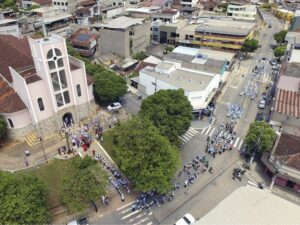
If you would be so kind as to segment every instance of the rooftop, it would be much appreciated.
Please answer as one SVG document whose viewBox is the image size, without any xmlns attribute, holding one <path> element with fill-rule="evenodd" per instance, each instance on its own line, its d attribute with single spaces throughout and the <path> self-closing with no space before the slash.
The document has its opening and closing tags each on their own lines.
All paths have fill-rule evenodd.
<svg viewBox="0 0 300 225">
<path fill-rule="evenodd" d="M 300 137 L 285 133 L 282 133 L 279 138 L 279 140 L 276 147 L 275 146 L 274 154 L 276 155 L 278 160 L 283 161 L 284 165 L 292 167 L 296 169 L 300 170 L 300 147 L 299 149 L 300 141 Z"/>
<path fill-rule="evenodd" d="M 141 24 L 143 23 L 145 19 L 137 18 L 133 18 L 122 16 L 115 19 L 111 20 L 106 23 L 101 23 L 95 24 L 92 26 L 99 27 L 100 27 L 112 29 L 125 29 L 130 27 L 134 25 Z"/>
<path fill-rule="evenodd" d="M 248 35 L 255 26 L 255 23 L 240 21 L 232 20 L 223 18 L 221 19 L 213 18 L 215 19 L 209 18 L 205 18 L 198 20 L 199 24 L 200 25 L 196 28 L 196 32 L 202 32 L 218 34 L 223 34 L 240 36 L 244 36 Z"/>
<path fill-rule="evenodd" d="M 300 78 L 300 73 L 299 75 L 300 67 L 300 63 L 290 63 L 288 64 L 286 65 L 288 66 L 283 67 L 281 75 L 285 76 L 296 77 L 296 78 Z"/>
<path fill-rule="evenodd" d="M 274 111 L 287 115 L 287 116 L 300 117 L 300 94 L 299 92 L 291 91 L 283 89 L 278 89 L 277 92 L 275 99 L 275 107 Z"/>
<path fill-rule="evenodd" d="M 229 224 L 234 225 L 249 224 L 298 224 L 300 220 L 299 206 L 264 189 L 262 190 L 256 187 L 248 186 L 242 186 L 228 196 L 214 208 L 198 221 L 193 224 L 196 225 L 218 225 Z"/>
<path fill-rule="evenodd" d="M 165 74 L 156 72 L 154 67 L 146 67 L 141 71 L 149 76 L 150 76 L 166 82 L 173 86 L 177 87 L 178 88 L 182 88 L 183 90 L 192 92 L 205 90 L 213 78 L 213 76 L 204 73 L 198 72 L 194 72 L 184 69 L 176 69 L 169 74 Z M 170 65 L 166 65 L 167 67 Z"/>
</svg>

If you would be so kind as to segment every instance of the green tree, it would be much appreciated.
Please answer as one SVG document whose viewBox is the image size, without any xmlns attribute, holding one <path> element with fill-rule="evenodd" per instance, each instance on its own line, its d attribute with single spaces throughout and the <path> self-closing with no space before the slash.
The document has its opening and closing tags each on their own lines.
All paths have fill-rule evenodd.
<svg viewBox="0 0 300 225">
<path fill-rule="evenodd" d="M 127 85 L 125 80 L 123 77 L 119 76 L 114 72 L 109 70 L 106 70 L 100 74 L 96 74 L 95 78 L 94 89 L 96 99 L 100 101 L 102 103 L 107 103 L 115 101 L 117 101 L 119 97 L 123 96 L 127 91 Z"/>
<path fill-rule="evenodd" d="M 79 212 L 83 210 L 91 204 L 91 200 L 97 200 L 101 195 L 105 194 L 105 188 L 107 184 L 107 176 L 105 172 L 97 165 L 95 160 L 91 159 L 90 157 L 86 157 L 82 159 L 77 156 L 72 162 L 67 170 L 67 175 L 63 181 L 63 193 L 62 198 L 63 202 L 67 205 L 70 211 L 75 212 Z"/>
<path fill-rule="evenodd" d="M 282 44 L 285 43 L 285 39 L 286 35 L 288 32 L 287 30 L 283 30 L 279 32 L 274 34 L 274 38 L 278 44 Z"/>
<path fill-rule="evenodd" d="M 246 54 L 250 52 L 254 52 L 258 47 L 259 46 L 258 41 L 259 40 L 253 39 L 246 39 L 242 46 L 241 51 L 246 53 Z"/>
<path fill-rule="evenodd" d="M 267 151 L 271 151 L 273 145 L 276 138 L 276 134 L 275 132 L 269 124 L 264 121 L 256 121 L 251 124 L 245 139 L 247 148 L 252 150 L 252 151 L 256 150 L 259 152 Z"/>
<path fill-rule="evenodd" d="M 3 117 L 0 115 L 0 139 L 4 137 L 6 134 L 7 128 L 7 124 Z"/>
<path fill-rule="evenodd" d="M 286 46 L 279 46 L 274 49 L 274 54 L 276 57 L 280 57 L 284 55 L 286 50 Z"/>
<path fill-rule="evenodd" d="M 178 149 L 173 145 L 171 145 L 167 138 L 160 135 L 159 130 L 148 120 L 144 120 L 139 117 L 137 117 L 122 125 L 115 130 L 113 139 L 115 144 L 114 151 L 121 170 L 124 172 L 133 183 L 134 187 L 137 191 L 141 191 L 146 192 L 155 190 L 161 193 L 165 193 L 171 189 L 171 180 L 173 177 L 180 164 Z"/>
<path fill-rule="evenodd" d="M 4 172 L 0 172 L 0 200 L 1 204 L 0 211 L 0 218 L 1 224 L 19 225 L 20 224 L 46 224 L 50 222 L 50 215 L 47 208 L 47 191 L 45 185 L 34 175 L 30 173 L 26 174 L 15 174 Z"/>
<path fill-rule="evenodd" d="M 145 52 L 143 51 L 140 52 L 133 55 L 133 59 L 140 60 L 140 61 L 145 59 L 146 57 L 147 59 L 147 56 Z"/>
<path fill-rule="evenodd" d="M 140 116 L 147 118 L 160 130 L 161 134 L 169 138 L 170 142 L 175 142 L 178 140 L 178 136 L 183 134 L 187 131 L 190 126 L 192 118 L 192 107 L 189 101 L 185 95 L 183 89 L 177 90 L 161 90 L 150 96 L 142 102 L 140 113 L 139 112 Z"/>
</svg>

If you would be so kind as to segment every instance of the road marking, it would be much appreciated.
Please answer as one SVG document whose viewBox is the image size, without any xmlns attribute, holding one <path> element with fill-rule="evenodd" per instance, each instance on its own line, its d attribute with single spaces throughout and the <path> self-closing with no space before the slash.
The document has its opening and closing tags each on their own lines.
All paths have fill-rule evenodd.
<svg viewBox="0 0 300 225">
<path fill-rule="evenodd" d="M 238 146 L 238 149 L 241 149 L 243 142 L 242 140 L 241 140 Z"/>
<path fill-rule="evenodd" d="M 179 138 L 182 142 L 186 143 L 187 142 L 186 139 L 182 138 L 184 137 L 179 136 Z"/>
<path fill-rule="evenodd" d="M 150 222 L 145 225 L 152 225 L 154 223 Z"/>
<path fill-rule="evenodd" d="M 189 140 L 187 137 L 183 136 L 181 136 L 181 138 L 184 142 L 188 142 Z"/>
<path fill-rule="evenodd" d="M 130 202 L 126 204 L 121 207 L 120 206 L 117 210 L 116 208 L 116 211 L 119 211 L 134 203 L 136 201 L 131 201 L 133 202 Z"/>
<path fill-rule="evenodd" d="M 190 139 L 194 136 L 193 135 L 186 133 L 182 136 L 187 138 Z"/>
<path fill-rule="evenodd" d="M 129 223 L 132 223 L 133 221 L 138 219 L 144 215 L 142 214 L 140 214 L 135 217 L 129 220 Z"/>
<path fill-rule="evenodd" d="M 134 225 L 138 225 L 143 223 L 149 219 L 147 218 L 141 220 L 137 223 L 133 224 Z"/>
<path fill-rule="evenodd" d="M 208 135 L 210 138 L 212 136 L 215 130 L 215 127 L 213 127 L 213 128 Z"/>
<path fill-rule="evenodd" d="M 123 214 L 131 210 L 131 207 L 129 207 L 129 208 L 124 210 L 119 213 L 122 214 Z"/>
<path fill-rule="evenodd" d="M 127 215 L 122 217 L 121 220 L 127 219 L 128 218 L 140 212 L 138 211 L 140 210 L 137 210 Z"/>
<path fill-rule="evenodd" d="M 253 182 L 248 180 L 247 184 L 248 183 L 249 184 L 257 187 L 257 184 Z"/>
<path fill-rule="evenodd" d="M 233 148 L 235 148 L 236 147 L 238 142 L 240 138 L 238 136 L 236 140 L 234 143 Z"/>
<path fill-rule="evenodd" d="M 194 135 L 198 134 L 198 131 L 191 127 L 189 129 L 190 132 L 196 134 Z"/>
<path fill-rule="evenodd" d="M 205 129 L 204 135 L 208 135 L 208 134 L 213 127 L 208 127 L 210 128 Z"/>
</svg>

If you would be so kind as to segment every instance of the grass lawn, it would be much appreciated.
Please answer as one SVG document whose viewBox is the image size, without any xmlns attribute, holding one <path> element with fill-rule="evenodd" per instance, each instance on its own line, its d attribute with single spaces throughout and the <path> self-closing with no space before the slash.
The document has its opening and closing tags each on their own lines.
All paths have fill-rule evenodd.
<svg viewBox="0 0 300 225">
<path fill-rule="evenodd" d="M 109 130 L 103 133 L 103 142 L 101 142 L 101 144 L 104 148 L 106 151 L 114 161 L 115 163 L 119 164 L 118 160 L 116 158 L 115 154 L 113 150 L 113 140 L 112 136 L 113 130 Z"/>
<path fill-rule="evenodd" d="M 71 163 L 72 159 L 68 160 L 52 160 L 47 164 L 42 165 L 42 166 L 37 169 L 32 171 L 35 174 L 45 183 L 48 188 L 49 192 L 48 197 L 48 201 L 50 209 L 53 208 L 60 206 L 62 204 L 61 201 L 60 197 L 63 189 L 62 181 L 64 176 L 65 175 L 67 166 Z"/>
</svg>

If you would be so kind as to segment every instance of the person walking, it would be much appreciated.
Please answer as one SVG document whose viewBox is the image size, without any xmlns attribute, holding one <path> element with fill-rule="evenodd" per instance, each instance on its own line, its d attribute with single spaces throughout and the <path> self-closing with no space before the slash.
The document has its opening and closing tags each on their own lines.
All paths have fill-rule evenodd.
<svg viewBox="0 0 300 225">
<path fill-rule="evenodd" d="M 95 156 L 95 150 L 93 148 L 92 152 L 94 158 Z"/>
<path fill-rule="evenodd" d="M 30 154 L 29 150 L 27 149 L 26 148 L 25 153 L 25 154 L 27 158 Z"/>
<path fill-rule="evenodd" d="M 29 163 L 27 157 L 25 157 L 25 164 L 27 168 L 29 165 Z"/>
</svg>

